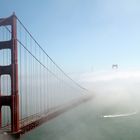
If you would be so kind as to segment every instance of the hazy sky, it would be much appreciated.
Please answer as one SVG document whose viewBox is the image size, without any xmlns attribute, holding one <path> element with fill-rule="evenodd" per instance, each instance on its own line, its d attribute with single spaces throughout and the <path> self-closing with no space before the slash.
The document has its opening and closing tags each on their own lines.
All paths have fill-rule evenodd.
<svg viewBox="0 0 140 140">
<path fill-rule="evenodd" d="M 24 24 L 48 53 L 55 61 L 58 64 L 63 68 L 66 73 L 72 73 L 89 72 L 92 70 L 110 70 L 112 64 L 116 63 L 120 65 L 120 69 L 125 69 L 132 68 L 136 69 L 140 68 L 140 0 L 0 0 L 0 17 L 10 16 L 14 10 L 17 15 Z"/>
</svg>

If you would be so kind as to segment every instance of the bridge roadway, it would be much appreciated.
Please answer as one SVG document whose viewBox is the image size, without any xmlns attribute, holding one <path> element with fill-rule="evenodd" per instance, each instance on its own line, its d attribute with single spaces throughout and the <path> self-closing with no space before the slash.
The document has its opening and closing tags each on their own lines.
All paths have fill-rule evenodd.
<svg viewBox="0 0 140 140">
<path fill-rule="evenodd" d="M 36 127 L 37 127 L 45 122 L 47 122 L 52 119 L 71 109 L 75 107 L 92 99 L 94 97 L 91 95 L 86 96 L 88 95 L 86 95 L 79 99 L 74 100 L 69 103 L 64 104 L 55 108 L 50 109 L 50 111 L 48 112 L 35 114 L 25 118 L 21 120 L 20 120 L 19 124 L 20 128 L 20 131 L 18 133 L 14 134 L 12 133 L 13 136 L 18 138 L 22 135 L 29 131 L 30 131 Z M 7 126 L 2 128 L 1 131 L 1 133 L 2 135 L 7 133 L 8 134 L 9 134 L 11 126 L 12 125 L 7 125 Z"/>
</svg>

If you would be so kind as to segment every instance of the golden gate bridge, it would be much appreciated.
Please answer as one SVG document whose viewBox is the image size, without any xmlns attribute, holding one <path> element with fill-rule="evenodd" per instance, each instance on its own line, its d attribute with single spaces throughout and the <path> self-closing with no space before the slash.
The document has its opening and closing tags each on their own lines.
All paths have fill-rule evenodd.
<svg viewBox="0 0 140 140">
<path fill-rule="evenodd" d="M 55 117 L 69 109 L 74 107 L 92 98 L 92 97 L 88 90 L 84 88 L 68 76 L 53 60 L 40 45 L 15 14 L 7 18 L 1 18 L 0 21 L 0 130 L 7 133 L 17 137 L 33 129 L 43 123 Z"/>
</svg>

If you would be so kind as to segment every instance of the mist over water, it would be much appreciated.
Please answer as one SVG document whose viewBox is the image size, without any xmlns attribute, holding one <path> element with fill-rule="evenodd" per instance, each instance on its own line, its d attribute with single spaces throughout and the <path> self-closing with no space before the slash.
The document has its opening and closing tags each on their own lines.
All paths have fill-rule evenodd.
<svg viewBox="0 0 140 140">
<path fill-rule="evenodd" d="M 18 140 L 13 137 L 9 135 L 5 132 L 0 131 L 0 140 Z"/>
<path fill-rule="evenodd" d="M 114 71 L 95 73 L 86 74 L 82 76 L 84 86 L 85 84 L 86 86 L 86 87 L 93 91 L 96 97 L 95 100 L 99 100 L 100 103 L 99 104 L 109 108 L 114 106 L 114 114 L 115 112 L 116 111 L 122 113 L 127 113 L 127 111 L 134 112 L 139 110 L 140 105 L 139 100 L 140 102 L 140 93 L 139 95 L 140 89 L 139 85 L 140 83 L 140 72 L 138 71 L 124 71 L 114 70 Z"/>
<path fill-rule="evenodd" d="M 116 140 L 120 139 L 127 140 L 139 140 L 140 136 L 139 131 L 139 125 L 140 117 L 139 112 L 140 102 L 140 95 L 139 93 L 140 89 L 139 85 L 140 81 L 140 75 L 139 71 L 120 71 L 115 71 L 104 72 L 94 73 L 89 73 L 81 75 L 79 81 L 83 80 L 82 81 L 83 86 L 84 85 L 92 91 L 94 95 L 94 99 L 75 108 L 63 114 L 51 121 L 45 124 L 28 134 L 22 137 L 22 140 L 34 139 L 38 139 L 45 140 L 43 139 L 62 140 L 72 140 L 70 139 L 77 140 L 77 139 L 84 140 L 89 140 L 93 139 L 98 140 Z"/>
<path fill-rule="evenodd" d="M 90 90 L 94 94 L 94 99 L 75 108 L 70 110 L 54 119 L 26 134 L 21 137 L 21 140 L 44 140 L 48 139 L 55 140 L 79 140 L 77 139 L 84 140 L 116 140 L 120 139 L 127 140 L 139 140 L 140 136 L 139 132 L 140 124 L 139 126 L 140 117 L 139 113 L 140 103 L 140 95 L 139 93 L 140 89 L 139 85 L 140 81 L 140 71 L 122 71 L 116 70 L 118 71 L 113 71 L 93 73 L 88 73 L 81 75 L 79 81 L 82 81 L 82 84 Z"/>
</svg>

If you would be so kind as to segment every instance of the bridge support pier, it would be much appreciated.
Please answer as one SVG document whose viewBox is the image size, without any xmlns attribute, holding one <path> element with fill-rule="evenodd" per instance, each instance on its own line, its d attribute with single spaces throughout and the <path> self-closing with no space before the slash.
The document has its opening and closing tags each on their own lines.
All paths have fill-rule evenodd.
<svg viewBox="0 0 140 140">
<path fill-rule="evenodd" d="M 19 132 L 19 103 L 18 86 L 18 72 L 17 55 L 17 30 L 16 19 L 17 21 L 15 14 L 13 14 L 13 15 L 9 17 L 4 19 L 0 19 L 0 26 L 11 26 L 11 40 L 3 41 L 0 42 L 0 50 L 5 49 L 10 49 L 11 51 L 11 64 L 7 66 L 0 66 L 0 79 L 2 75 L 10 75 L 11 81 L 11 95 L 2 95 L 1 90 L 0 88 L 0 128 L 2 124 L 2 109 L 1 111 L 2 106 L 9 106 L 11 110 L 11 133 L 16 134 Z M 0 87 L 1 89 L 1 85 L 0 83 Z"/>
</svg>

